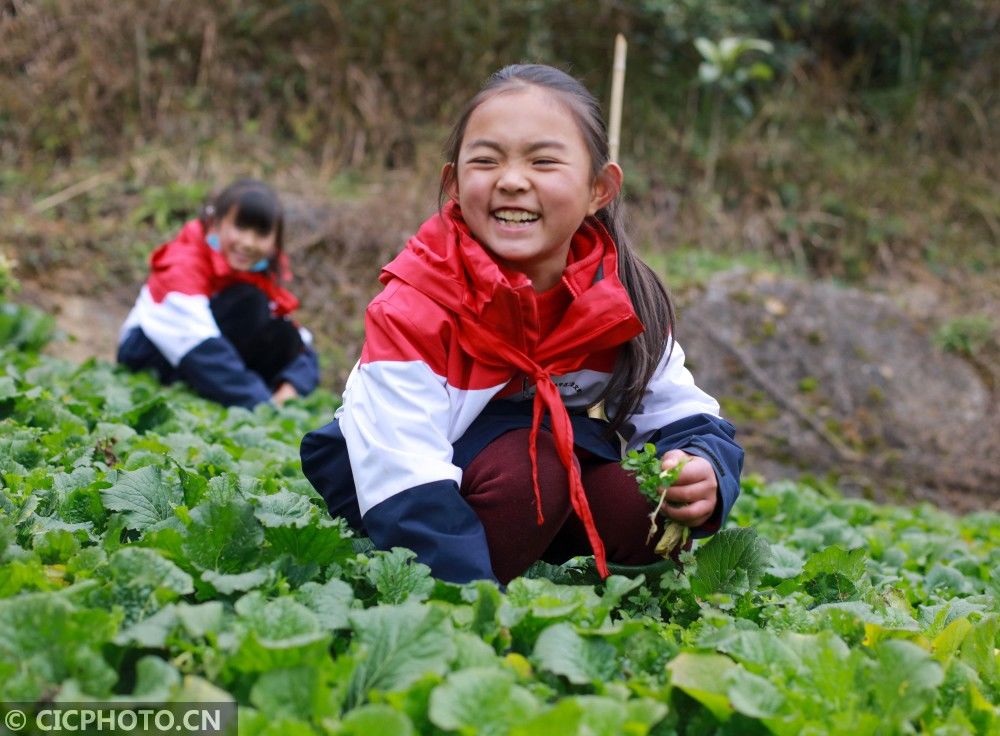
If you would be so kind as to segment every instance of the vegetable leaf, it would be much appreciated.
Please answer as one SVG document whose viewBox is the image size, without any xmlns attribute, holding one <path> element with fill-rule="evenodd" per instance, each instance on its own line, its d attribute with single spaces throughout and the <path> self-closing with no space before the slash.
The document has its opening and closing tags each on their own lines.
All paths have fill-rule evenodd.
<svg viewBox="0 0 1000 736">
<path fill-rule="evenodd" d="M 533 715 L 540 708 L 537 699 L 527 690 L 515 684 L 513 674 L 501 669 L 476 667 L 451 674 L 444 683 L 436 688 L 431 695 L 429 713 L 431 721 L 440 728 L 454 731 L 476 733 L 485 736 L 501 736 L 508 733 L 511 724 L 517 723 Z"/>
<path fill-rule="evenodd" d="M 259 557 L 264 533 L 250 506 L 241 501 L 224 506 L 213 502 L 203 503 L 190 511 L 190 522 L 183 543 L 183 550 L 188 561 L 197 569 L 229 574 L 248 571 L 254 568 Z"/>
<path fill-rule="evenodd" d="M 428 673 L 444 674 L 455 653 L 451 625 L 444 610 L 408 602 L 398 606 L 378 606 L 350 614 L 351 624 L 356 634 L 358 662 L 351 676 L 348 693 L 348 705 L 357 705 L 364 701 L 372 690 L 398 690 L 406 687 Z"/>
<path fill-rule="evenodd" d="M 122 512 L 130 528 L 143 531 L 160 522 L 173 517 L 173 507 L 184 502 L 181 489 L 163 480 L 161 468 L 153 466 L 146 466 L 137 470 L 120 472 L 111 487 L 100 491 L 104 506 L 110 510 Z"/>
<path fill-rule="evenodd" d="M 568 623 L 560 623 L 549 627 L 543 631 L 536 641 L 533 658 L 541 668 L 566 677 L 573 684 L 587 684 L 603 682 L 610 679 L 616 675 L 617 665 L 616 651 L 613 645 L 600 636 L 584 637 L 580 635 Z"/>
<path fill-rule="evenodd" d="M 743 594 L 759 583 L 770 559 L 770 546 L 753 528 L 730 528 L 721 531 L 695 553 L 698 568 L 691 580 L 691 587 L 697 596 L 705 596 L 715 593 L 726 593 Z"/>
<path fill-rule="evenodd" d="M 719 720 L 728 720 L 732 713 L 733 708 L 728 698 L 728 674 L 738 666 L 727 657 L 715 654 L 689 653 L 685 652 L 680 654 L 669 663 L 668 667 L 671 677 L 671 683 L 705 706 Z"/>
</svg>

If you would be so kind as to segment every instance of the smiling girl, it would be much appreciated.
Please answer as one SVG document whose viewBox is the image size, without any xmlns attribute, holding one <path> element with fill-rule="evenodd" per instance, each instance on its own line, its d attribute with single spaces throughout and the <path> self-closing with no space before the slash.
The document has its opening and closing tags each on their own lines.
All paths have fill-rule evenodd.
<svg viewBox="0 0 1000 736">
<path fill-rule="evenodd" d="M 331 512 L 370 536 L 379 548 L 408 547 L 441 578 L 459 583 L 484 578 L 506 583 L 540 558 L 555 564 L 591 552 L 603 576 L 607 561 L 641 565 L 655 560 L 654 540 L 647 543 L 650 507 L 620 463 L 623 450 L 654 442 L 666 469 L 685 461 L 664 513 L 702 537 L 719 529 L 738 494 L 742 455 L 731 425 L 719 417 L 717 402 L 694 385 L 679 345 L 673 341 L 673 311 L 659 278 L 632 252 L 620 222 L 621 167 L 609 160 L 607 138 L 598 103 L 579 82 L 555 68 L 522 64 L 499 70 L 469 103 L 451 135 L 441 178 L 442 206 L 382 271 L 383 290 L 367 308 L 365 343 L 334 421 L 303 438 L 303 471 L 326 500 Z M 609 420 L 590 418 L 587 411 L 603 402 Z"/>
<path fill-rule="evenodd" d="M 202 395 L 225 405 L 253 406 L 268 401 L 279 405 L 293 397 L 311 392 L 318 384 L 318 364 L 309 333 L 289 319 L 299 302 L 281 283 L 291 277 L 282 245 L 283 211 L 277 195 L 264 182 L 242 179 L 225 188 L 206 209 L 202 218 L 188 222 L 174 240 L 160 246 L 151 256 L 149 277 L 122 328 L 119 340 L 118 361 L 135 371 L 150 369 L 166 384 L 181 379 Z"/>
</svg>

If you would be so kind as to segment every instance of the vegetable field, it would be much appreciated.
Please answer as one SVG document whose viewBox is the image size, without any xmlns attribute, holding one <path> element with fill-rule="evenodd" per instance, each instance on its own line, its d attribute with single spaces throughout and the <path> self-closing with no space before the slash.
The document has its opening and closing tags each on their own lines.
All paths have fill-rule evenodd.
<svg viewBox="0 0 1000 736">
<path fill-rule="evenodd" d="M 437 581 L 403 549 L 375 553 L 330 516 L 299 469 L 298 440 L 329 418 L 337 402 L 327 394 L 291 403 L 283 409 L 228 410 L 97 361 L 76 365 L 38 353 L 50 330 L 44 317 L 23 307 L 0 305 L 0 701 L 76 700 L 237 701 L 241 734 L 479 734 L 519 736 L 657 734 L 998 734 L 1000 725 L 1000 516 L 984 513 L 955 518 L 924 504 L 905 509 L 838 497 L 804 485 L 747 480 L 727 529 L 683 556 L 683 572 L 669 562 L 642 570 L 618 568 L 601 583 L 586 559 L 561 568 L 539 565 L 501 591 L 486 582 L 458 586 Z"/>
</svg>

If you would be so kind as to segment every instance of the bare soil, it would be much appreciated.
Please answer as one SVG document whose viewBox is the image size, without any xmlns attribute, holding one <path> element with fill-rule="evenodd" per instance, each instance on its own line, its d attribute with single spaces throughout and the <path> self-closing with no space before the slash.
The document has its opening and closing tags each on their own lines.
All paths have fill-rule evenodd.
<svg viewBox="0 0 1000 736">
<path fill-rule="evenodd" d="M 57 338 L 45 348 L 48 353 L 79 363 L 91 358 L 109 361 L 115 360 L 118 333 L 138 290 L 131 285 L 124 287 L 118 292 L 106 291 L 96 294 L 83 294 L 73 289 L 71 275 L 57 273 L 52 275 L 52 282 L 43 283 L 37 280 L 23 280 L 18 301 L 31 305 L 54 316 L 58 331 Z"/>
</svg>

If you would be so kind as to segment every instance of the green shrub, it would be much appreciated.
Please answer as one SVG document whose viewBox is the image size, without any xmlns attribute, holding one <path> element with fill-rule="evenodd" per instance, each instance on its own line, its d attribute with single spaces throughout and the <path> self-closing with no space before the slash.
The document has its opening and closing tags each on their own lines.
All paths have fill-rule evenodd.
<svg viewBox="0 0 1000 736">
<path fill-rule="evenodd" d="M 992 338 L 996 326 L 990 317 L 983 315 L 969 315 L 956 318 L 947 322 L 938 329 L 934 336 L 935 343 L 943 350 L 967 356 L 973 357 L 980 353 Z"/>
</svg>

